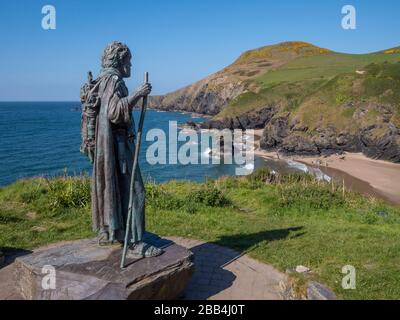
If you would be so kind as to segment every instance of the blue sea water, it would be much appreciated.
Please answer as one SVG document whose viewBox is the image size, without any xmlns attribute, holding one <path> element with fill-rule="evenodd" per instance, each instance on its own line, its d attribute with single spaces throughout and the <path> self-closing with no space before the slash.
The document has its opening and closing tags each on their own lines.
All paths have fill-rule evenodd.
<svg viewBox="0 0 400 320">
<path fill-rule="evenodd" d="M 80 174 L 84 172 L 90 174 L 92 167 L 87 158 L 80 153 L 80 104 L 76 102 L 0 102 L 0 186 L 4 186 L 22 178 L 45 175 L 50 176 L 61 174 L 66 170 L 70 174 Z M 204 181 L 205 177 L 214 178 L 225 175 L 234 175 L 236 166 L 224 164 L 194 165 L 171 164 L 163 165 L 150 165 L 146 160 L 145 151 L 152 142 L 148 142 L 143 138 L 142 143 L 142 150 L 139 157 L 140 165 L 144 178 L 162 182 L 174 179 L 184 179 L 198 181 Z M 205 119 L 193 115 L 175 112 L 159 112 L 149 109 L 146 114 L 143 137 L 150 128 L 161 128 L 168 134 L 168 127 L 169 121 L 174 120 L 181 124 L 191 121 L 198 122 Z M 139 112 L 135 111 L 134 115 L 137 123 Z"/>
</svg>

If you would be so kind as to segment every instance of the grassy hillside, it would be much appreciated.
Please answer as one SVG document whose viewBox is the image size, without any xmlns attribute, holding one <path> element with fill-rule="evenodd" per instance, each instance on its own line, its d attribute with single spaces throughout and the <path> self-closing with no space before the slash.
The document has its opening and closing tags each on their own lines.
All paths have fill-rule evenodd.
<svg viewBox="0 0 400 320">
<path fill-rule="evenodd" d="M 248 90 L 237 97 L 228 104 L 216 118 L 221 118 L 234 115 L 236 116 L 271 103 L 286 105 L 291 92 L 293 97 L 298 97 L 298 93 L 302 97 L 295 103 L 300 104 L 303 100 L 303 98 L 318 90 L 321 86 L 327 83 L 335 77 L 345 73 L 355 73 L 362 70 L 368 65 L 372 63 L 380 64 L 385 62 L 389 62 L 394 64 L 400 61 L 400 53 L 395 48 L 384 52 L 357 55 L 328 52 L 318 55 L 296 57 L 276 69 L 270 70 L 252 80 L 248 80 L 247 85 Z M 400 99 L 395 102 L 400 104 Z"/>
<path fill-rule="evenodd" d="M 334 52 L 305 42 L 293 41 L 263 47 L 245 52 L 228 67 L 193 84 L 164 96 L 152 97 L 149 102 L 152 107 L 164 110 L 179 110 L 207 114 L 214 117 L 199 126 L 203 128 L 230 129 L 241 128 L 264 129 L 260 143 L 261 149 L 276 150 L 284 154 L 316 155 L 349 152 L 361 152 L 372 158 L 400 162 L 400 120 L 399 73 L 400 47 L 368 54 L 346 54 Z"/>
<path fill-rule="evenodd" d="M 207 77 L 188 86 L 163 96 L 155 96 L 151 97 L 150 102 L 151 107 L 164 110 L 179 110 L 192 111 L 211 115 L 215 115 L 225 107 L 231 100 L 247 90 L 257 90 L 257 86 L 255 80 L 259 77 L 288 63 L 289 62 L 302 57 L 310 57 L 324 55 L 331 51 L 318 47 L 308 43 L 296 41 L 298 42 L 286 42 L 275 45 L 272 45 L 245 52 L 235 61 L 225 68 Z"/>
<path fill-rule="evenodd" d="M 323 48 L 318 47 L 309 43 L 304 42 L 300 41 L 292 41 L 288 42 L 283 42 L 276 45 L 270 45 L 255 49 L 244 52 L 231 66 L 245 65 L 253 62 L 257 62 L 269 60 L 278 60 L 282 62 L 287 62 L 300 57 L 312 57 L 326 54 L 331 52 L 330 50 Z"/>
<path fill-rule="evenodd" d="M 348 192 L 340 187 L 316 181 L 309 175 L 276 176 L 263 169 L 246 178 L 226 178 L 201 184 L 186 182 L 172 182 L 160 185 L 152 183 L 147 183 L 147 224 L 150 231 L 163 235 L 188 237 L 212 242 L 239 250 L 263 262 L 271 264 L 284 271 L 297 265 L 305 265 L 312 269 L 311 278 L 327 283 L 341 299 L 398 299 L 400 295 L 400 278 L 398 274 L 400 243 L 400 210 L 375 199 Z M 44 179 L 23 180 L 0 190 L 0 247 L 29 249 L 51 242 L 89 237 L 94 235 L 91 230 L 90 203 L 90 185 L 87 178 L 74 178 L 63 177 L 48 180 Z M 357 269 L 356 290 L 342 290 L 342 266 L 351 264 Z M 301 290 L 304 279 L 300 276 L 295 276 Z"/>
<path fill-rule="evenodd" d="M 188 86 L 163 96 L 151 97 L 150 102 L 151 107 L 164 110 L 181 110 L 206 114 L 214 116 L 214 120 L 222 120 L 247 114 L 267 106 L 273 106 L 278 114 L 281 111 L 288 111 L 292 112 L 321 88 L 334 78 L 346 74 L 357 74 L 367 66 L 373 63 L 380 65 L 387 62 L 394 66 L 400 61 L 400 47 L 367 54 L 347 54 L 335 52 L 302 41 L 291 41 L 263 47 L 245 52 L 234 62 L 222 70 Z M 320 116 L 324 116 L 324 109 L 316 110 Z M 392 100 L 393 105 L 399 105 L 400 100 Z"/>
<path fill-rule="evenodd" d="M 296 119 L 300 126 L 307 127 L 311 134 L 321 127 L 326 127 L 333 124 L 338 130 L 347 130 L 354 133 L 361 128 L 371 125 L 378 125 L 386 122 L 390 122 L 400 127 L 400 62 L 396 63 L 372 63 L 363 68 L 359 68 L 366 74 L 358 74 L 354 72 L 341 74 L 328 81 L 315 92 L 307 97 L 292 113 L 291 118 Z M 387 120 L 384 117 L 384 111 L 388 112 Z M 357 116 L 362 112 L 366 113 L 361 116 Z M 385 110 L 381 110 L 384 105 Z"/>
<path fill-rule="evenodd" d="M 361 54 L 357 55 L 353 54 L 332 53 L 322 55 L 307 57 L 301 57 L 289 62 L 280 68 L 269 73 L 263 75 L 255 80 L 259 82 L 264 86 L 284 81 L 292 82 L 295 81 L 301 81 L 311 79 L 318 79 L 323 78 L 328 79 L 342 73 L 354 72 L 358 69 L 361 69 L 365 66 L 372 63 L 392 62 L 396 62 L 400 61 L 400 54 L 387 54 L 383 53 Z"/>
<path fill-rule="evenodd" d="M 346 151 L 351 152 L 362 152 L 369 157 L 396 162 L 400 161 L 400 48 L 395 48 L 380 52 L 356 55 L 325 51 L 321 53 L 294 55 L 277 66 L 251 79 L 244 80 L 244 90 L 228 102 L 211 122 L 204 124 L 205 128 L 211 127 L 218 128 L 227 127 L 264 129 L 260 144 L 261 148 L 278 151 L 285 154 L 320 155 Z M 292 44 L 286 49 L 296 52 L 296 46 Z M 285 52 L 284 59 L 289 56 Z"/>
</svg>

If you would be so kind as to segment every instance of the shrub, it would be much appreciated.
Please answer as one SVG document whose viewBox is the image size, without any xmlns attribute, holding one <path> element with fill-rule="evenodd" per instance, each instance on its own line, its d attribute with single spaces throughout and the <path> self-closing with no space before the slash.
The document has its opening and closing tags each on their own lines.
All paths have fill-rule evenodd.
<svg viewBox="0 0 400 320">
<path fill-rule="evenodd" d="M 271 179 L 273 175 L 268 168 L 264 167 L 263 167 L 256 169 L 254 172 L 247 176 L 246 177 L 247 181 L 251 184 L 256 185 L 260 184 L 264 184 L 267 182 L 271 181 Z"/>
<path fill-rule="evenodd" d="M 288 184 L 280 185 L 277 190 L 279 195 L 278 204 L 282 207 L 291 207 L 295 206 L 301 208 L 305 208 L 322 209 L 326 210 L 335 207 L 341 207 L 346 203 L 340 192 L 335 189 L 332 190 L 329 184 L 325 183 L 313 183 L 309 184 L 297 183 L 293 184 Z"/>
<path fill-rule="evenodd" d="M 183 204 L 182 200 L 178 198 L 172 193 L 168 192 L 163 185 L 161 185 L 151 182 L 146 185 L 146 198 L 148 205 L 158 209 L 169 210 L 177 210 L 182 208 Z"/>
<path fill-rule="evenodd" d="M 367 72 L 369 74 L 373 76 L 377 76 L 378 74 L 381 70 L 380 66 L 376 63 L 372 63 L 368 65 L 365 68 L 365 69 Z"/>
<path fill-rule="evenodd" d="M 206 184 L 198 189 L 191 191 L 186 198 L 186 202 L 193 202 L 206 205 L 212 207 L 222 207 L 230 205 L 231 201 L 226 197 L 223 191 L 219 189 L 216 185 Z"/>
<path fill-rule="evenodd" d="M 311 174 L 307 173 L 297 172 L 281 174 L 276 172 L 272 172 L 267 168 L 259 168 L 251 174 L 245 177 L 249 184 L 248 186 L 252 188 L 259 188 L 267 184 L 278 184 L 307 183 L 315 182 L 315 177 Z"/>
<path fill-rule="evenodd" d="M 317 181 L 315 176 L 309 173 L 299 172 L 292 172 L 294 173 L 283 174 L 279 175 L 278 179 L 276 180 L 280 183 L 288 184 L 297 183 L 301 183 L 306 185 L 308 184 L 315 183 L 319 184 L 319 182 Z"/>
<path fill-rule="evenodd" d="M 50 179 L 45 179 L 48 189 L 47 193 L 49 200 L 49 205 L 52 210 L 63 208 L 81 208 L 85 207 L 90 204 L 91 199 L 90 186 L 90 179 L 85 176 L 78 177 L 64 176 Z"/>
<path fill-rule="evenodd" d="M 41 195 L 47 193 L 48 191 L 43 185 L 40 180 L 39 182 L 35 183 L 35 182 L 31 185 L 25 184 L 23 185 L 24 191 L 21 192 L 18 197 L 21 202 L 29 204 L 37 200 Z"/>
</svg>

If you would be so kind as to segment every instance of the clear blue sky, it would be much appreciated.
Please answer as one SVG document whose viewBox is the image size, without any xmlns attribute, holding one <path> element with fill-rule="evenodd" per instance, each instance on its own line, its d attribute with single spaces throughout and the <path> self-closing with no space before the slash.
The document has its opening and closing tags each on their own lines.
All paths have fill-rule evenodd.
<svg viewBox="0 0 400 320">
<path fill-rule="evenodd" d="M 400 0 L 278 0 L 174 0 L 108 1 L 48 0 L 44 1 L 30 0 L 0 0 L 0 101 L 21 100 L 79 100 L 79 86 L 85 81 L 87 69 L 97 74 L 101 52 L 107 43 L 113 40 L 119 40 L 128 44 L 134 55 L 134 76 L 126 82 L 131 90 L 142 81 L 143 70 L 148 70 L 155 94 L 165 93 L 179 88 L 203 77 L 228 65 L 243 51 L 269 44 L 292 40 L 302 40 L 340 52 L 363 53 L 394 47 L 400 45 Z M 347 4 L 353 4 L 357 10 L 357 30 L 342 30 L 341 25 L 341 7 Z M 44 31 L 41 27 L 42 5 L 53 4 L 57 11 L 57 30 Z"/>
</svg>

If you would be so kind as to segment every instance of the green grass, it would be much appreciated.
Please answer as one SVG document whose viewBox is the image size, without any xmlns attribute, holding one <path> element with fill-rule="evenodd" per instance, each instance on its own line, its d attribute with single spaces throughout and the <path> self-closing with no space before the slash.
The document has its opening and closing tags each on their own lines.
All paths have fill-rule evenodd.
<svg viewBox="0 0 400 320">
<path fill-rule="evenodd" d="M 292 119 L 296 117 L 300 124 L 309 128 L 311 132 L 319 127 L 326 127 L 331 125 L 340 130 L 346 130 L 353 133 L 361 128 L 372 124 L 382 127 L 382 133 L 387 126 L 381 117 L 382 113 L 381 106 L 391 113 L 390 120 L 395 125 L 400 112 L 400 62 L 396 63 L 375 63 L 365 66 L 366 74 L 362 75 L 358 75 L 354 73 L 347 73 L 339 75 L 328 81 L 315 92 L 305 98 L 303 103 L 298 108 L 291 116 Z M 367 108 L 363 116 L 355 120 L 353 116 L 355 112 Z M 351 106 L 343 106 L 351 102 Z"/>
<path fill-rule="evenodd" d="M 216 119 L 223 118 L 227 116 L 237 116 L 250 111 L 254 111 L 269 106 L 279 106 L 282 111 L 294 111 L 304 100 L 307 97 L 318 90 L 326 82 L 320 79 L 315 80 L 307 80 L 296 82 L 286 82 L 278 83 L 262 89 L 258 93 L 250 92 L 246 92 L 240 95 L 232 101 L 215 117 Z"/>
<path fill-rule="evenodd" d="M 310 136 L 319 134 L 316 129 L 332 126 L 339 132 L 344 131 L 355 133 L 362 128 L 373 124 L 380 128 L 383 133 L 388 124 L 383 120 L 381 106 L 384 106 L 391 115 L 389 120 L 397 126 L 400 122 L 400 63 L 382 62 L 369 64 L 359 69 L 367 72 L 361 75 L 354 72 L 342 73 L 332 77 L 314 78 L 304 74 L 300 76 L 305 78 L 300 81 L 300 77 L 288 78 L 294 82 L 287 81 L 270 83 L 256 93 L 252 92 L 247 92 L 234 99 L 216 118 L 235 116 L 269 106 L 276 108 L 276 115 L 285 112 L 290 112 L 290 120 L 300 126 L 307 128 Z M 355 112 L 367 108 L 362 117 L 353 118 Z M 382 56 L 395 56 L 384 54 L 375 54 L 375 60 L 383 60 Z M 312 57 L 308 59 L 326 59 L 326 56 Z M 278 81 L 277 77 L 272 80 Z M 369 60 L 364 58 L 363 62 Z M 358 68 L 351 66 L 354 70 Z"/>
<path fill-rule="evenodd" d="M 386 54 L 382 53 L 364 54 L 357 55 L 353 54 L 331 53 L 308 57 L 301 57 L 291 61 L 274 71 L 262 75 L 256 80 L 263 84 L 266 87 L 272 84 L 285 81 L 290 82 L 324 78 L 325 79 L 330 79 L 342 73 L 354 72 L 361 69 L 365 66 L 372 63 L 382 63 L 386 61 L 394 63 L 400 61 L 400 54 Z"/>
<path fill-rule="evenodd" d="M 298 265 L 306 265 L 313 270 L 312 278 L 324 282 L 333 289 L 340 299 L 396 299 L 400 297 L 400 278 L 398 269 L 400 264 L 400 209 L 387 205 L 380 201 L 342 190 L 339 186 L 319 182 L 306 175 L 274 176 L 264 169 L 246 178 L 226 178 L 201 184 L 173 181 L 163 185 L 147 183 L 147 225 L 149 230 L 164 236 L 181 236 L 209 241 L 247 253 L 255 259 L 271 264 L 283 271 Z M 90 237 L 94 235 L 91 230 L 89 199 L 90 186 L 86 177 L 76 178 L 60 177 L 51 180 L 37 179 L 19 181 L 0 190 L 0 247 L 29 249 L 52 242 Z M 342 266 L 352 264 L 357 270 L 357 290 L 345 290 L 341 288 Z"/>
<path fill-rule="evenodd" d="M 245 64 L 253 62 L 262 61 L 270 59 L 272 60 L 289 61 L 295 58 L 305 56 L 313 56 L 317 55 L 326 54 L 330 52 L 329 50 L 312 45 L 312 44 L 300 41 L 290 41 L 272 45 L 266 46 L 244 52 L 234 63 L 234 65 L 238 65 Z"/>
<path fill-rule="evenodd" d="M 76 178 L 65 177 L 51 180 L 44 179 L 22 180 L 0 190 L 0 247 L 30 249 L 44 244 L 67 239 L 77 239 L 91 236 L 89 206 L 90 200 L 89 181 L 86 177 Z"/>
<path fill-rule="evenodd" d="M 400 73 L 400 53 L 387 54 L 382 52 L 367 54 L 346 54 L 330 52 L 321 55 L 301 56 L 291 60 L 275 70 L 271 70 L 253 79 L 248 81 L 248 87 L 255 87 L 259 89 L 243 93 L 231 101 L 216 117 L 217 119 L 232 116 L 236 116 L 268 106 L 275 106 L 278 110 L 294 111 L 306 101 L 314 98 L 316 94 L 325 99 L 326 91 L 318 92 L 325 86 L 332 86 L 332 81 L 336 81 L 334 89 L 339 89 L 332 100 L 329 96 L 328 104 L 336 106 L 348 100 L 350 96 L 342 91 L 352 90 L 352 81 L 357 78 L 356 71 L 369 67 L 367 79 L 362 84 L 364 91 L 362 97 L 358 97 L 360 102 L 364 99 L 370 99 L 381 96 L 378 100 L 396 105 L 400 103 L 398 78 Z M 318 110 L 319 104 L 313 101 L 315 107 L 311 112 L 324 116 L 324 109 Z M 341 87 L 336 87 L 346 74 L 352 78 Z M 372 72 L 374 64 L 376 68 L 375 73 Z M 386 91 L 386 96 L 381 97 Z"/>
</svg>

